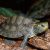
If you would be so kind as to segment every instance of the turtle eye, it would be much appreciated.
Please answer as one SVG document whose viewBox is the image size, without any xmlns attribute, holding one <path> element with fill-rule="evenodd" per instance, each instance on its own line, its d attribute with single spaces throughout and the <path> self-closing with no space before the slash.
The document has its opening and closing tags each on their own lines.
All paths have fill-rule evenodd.
<svg viewBox="0 0 50 50">
<path fill-rule="evenodd" d="M 44 27 L 43 23 L 41 26 Z"/>
</svg>

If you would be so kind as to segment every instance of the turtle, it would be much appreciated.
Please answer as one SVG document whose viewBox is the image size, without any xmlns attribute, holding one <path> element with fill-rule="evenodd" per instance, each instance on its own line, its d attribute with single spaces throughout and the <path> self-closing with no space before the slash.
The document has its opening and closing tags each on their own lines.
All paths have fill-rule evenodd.
<svg viewBox="0 0 50 50">
<path fill-rule="evenodd" d="M 32 5 L 29 11 L 28 16 L 34 18 L 39 18 L 37 19 L 42 18 L 46 15 L 49 14 L 50 14 L 50 0 L 40 0 L 38 1 L 34 4 Z"/>
<path fill-rule="evenodd" d="M 18 15 L 19 16 L 7 17 L 7 19 L 6 22 L 1 25 L 1 27 L 0 27 L 0 35 L 6 37 L 6 39 L 4 40 L 4 43 L 8 44 L 9 45 L 11 44 L 11 45 L 14 45 L 15 44 L 15 41 L 9 40 L 7 38 L 9 38 L 9 39 L 15 39 L 15 38 L 23 37 L 24 39 L 23 42 L 21 43 L 20 47 L 24 48 L 26 43 L 27 43 L 28 38 L 30 38 L 36 36 L 38 33 L 41 33 L 45 31 L 48 29 L 48 22 L 41 22 L 39 20 L 36 20 L 36 19 L 32 20 L 32 18 L 25 18 L 25 17 L 23 17 L 23 15 Z M 24 37 L 23 37 L 24 36 Z M 23 43 L 24 42 L 24 43 Z"/>
<path fill-rule="evenodd" d="M 22 16 L 24 15 L 17 15 L 19 16 L 8 17 L 5 23 L 1 25 L 0 30 L 0 35 L 5 36 L 3 37 L 14 38 L 18 38 L 26 35 L 30 33 L 28 32 L 31 30 L 28 30 L 32 28 L 33 25 L 33 28 L 34 28 L 36 33 L 41 33 L 41 32 L 45 31 L 48 27 L 48 23 L 46 22 L 40 23 L 40 21 L 38 20 L 33 20 L 30 18 L 26 18 Z M 31 34 L 30 38 L 32 36 Z M 40 32 L 38 32 L 38 31 L 39 31 Z M 33 31 L 34 31 L 34 30 L 33 30 Z"/>
</svg>

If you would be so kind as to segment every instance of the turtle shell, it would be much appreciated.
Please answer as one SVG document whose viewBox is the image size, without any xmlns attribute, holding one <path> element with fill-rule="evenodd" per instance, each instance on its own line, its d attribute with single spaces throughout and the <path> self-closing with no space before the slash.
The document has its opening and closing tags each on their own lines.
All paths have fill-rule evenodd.
<svg viewBox="0 0 50 50">
<path fill-rule="evenodd" d="M 0 35 L 4 36 L 5 37 L 13 38 L 17 38 L 25 35 L 29 33 L 29 28 L 31 28 L 31 25 L 33 22 L 31 18 L 26 18 L 22 16 L 24 15 L 18 15 L 20 16 L 7 17 L 6 23 L 2 24 L 2 26 L 0 28 Z"/>
</svg>

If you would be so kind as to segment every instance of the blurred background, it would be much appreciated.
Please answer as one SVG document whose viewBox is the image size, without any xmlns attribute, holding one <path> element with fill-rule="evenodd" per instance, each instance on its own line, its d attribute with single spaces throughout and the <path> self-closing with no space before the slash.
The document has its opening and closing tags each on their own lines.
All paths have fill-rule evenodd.
<svg viewBox="0 0 50 50">
<path fill-rule="evenodd" d="M 25 13 L 30 9 L 31 5 L 35 3 L 35 2 L 39 0 L 0 0 L 0 6 L 3 7 L 12 8 L 14 10 L 19 10 Z"/>
</svg>

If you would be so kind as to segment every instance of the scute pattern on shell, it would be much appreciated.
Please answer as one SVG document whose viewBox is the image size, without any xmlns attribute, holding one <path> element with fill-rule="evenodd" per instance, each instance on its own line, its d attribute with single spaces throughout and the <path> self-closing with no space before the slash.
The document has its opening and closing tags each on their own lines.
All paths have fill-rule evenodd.
<svg viewBox="0 0 50 50">
<path fill-rule="evenodd" d="M 5 22 L 2 26 L 2 28 L 0 28 L 0 35 L 4 36 L 5 37 L 13 38 L 17 38 L 22 36 L 28 33 L 29 28 L 31 27 L 31 23 L 33 23 L 32 19 L 23 17 L 23 16 L 20 15 L 17 17 L 18 16 L 8 17 L 6 23 Z M 28 21 L 28 22 L 27 23 L 27 21 Z"/>
</svg>

